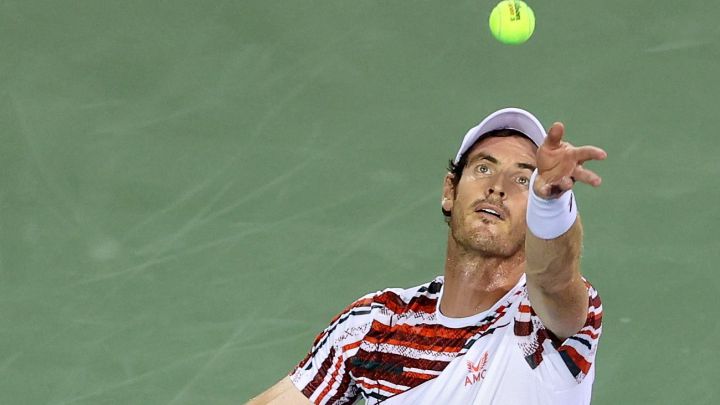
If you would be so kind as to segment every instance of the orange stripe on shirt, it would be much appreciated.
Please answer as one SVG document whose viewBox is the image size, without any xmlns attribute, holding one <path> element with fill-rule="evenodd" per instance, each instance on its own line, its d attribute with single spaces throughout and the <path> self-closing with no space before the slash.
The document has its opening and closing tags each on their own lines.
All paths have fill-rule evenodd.
<svg viewBox="0 0 720 405">
<path fill-rule="evenodd" d="M 342 352 L 344 353 L 348 351 L 358 347 L 362 344 L 362 340 L 358 340 L 358 341 L 345 345 L 342 348 Z"/>
<path fill-rule="evenodd" d="M 572 347 L 567 345 L 565 345 L 558 349 L 559 350 L 566 351 L 573 361 L 581 370 L 584 374 L 588 373 L 591 366 L 591 363 L 590 363 Z"/>
<path fill-rule="evenodd" d="M 429 380 L 434 378 L 438 376 L 437 375 L 431 374 L 426 374 L 409 371 L 405 371 L 404 370 L 403 375 L 404 376 L 425 380 Z"/>
</svg>

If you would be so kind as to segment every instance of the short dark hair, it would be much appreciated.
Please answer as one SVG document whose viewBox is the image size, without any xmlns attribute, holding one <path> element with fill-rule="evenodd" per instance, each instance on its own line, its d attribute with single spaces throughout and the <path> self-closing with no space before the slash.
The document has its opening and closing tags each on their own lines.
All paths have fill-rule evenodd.
<svg viewBox="0 0 720 405">
<path fill-rule="evenodd" d="M 454 163 L 454 159 L 449 159 L 449 163 L 447 169 L 452 176 L 453 192 L 456 193 L 459 182 L 462 176 L 462 173 L 467 163 L 469 153 L 477 143 L 481 140 L 493 137 L 506 137 L 517 136 L 525 138 L 536 144 L 528 136 L 519 131 L 512 129 L 498 129 L 489 132 L 482 136 L 472 145 L 466 150 L 457 163 Z M 442 213 L 446 222 L 448 223 L 452 214 L 441 206 Z"/>
</svg>

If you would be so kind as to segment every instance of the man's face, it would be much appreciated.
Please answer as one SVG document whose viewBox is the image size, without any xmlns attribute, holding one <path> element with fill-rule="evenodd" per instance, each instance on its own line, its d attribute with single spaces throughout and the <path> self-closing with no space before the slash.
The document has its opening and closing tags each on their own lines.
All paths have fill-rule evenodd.
<svg viewBox="0 0 720 405">
<path fill-rule="evenodd" d="M 453 187 L 450 174 L 446 176 L 443 194 L 443 208 L 451 213 L 450 225 L 452 236 L 457 243 L 469 250 L 473 250 L 491 257 L 510 257 L 524 247 L 526 224 L 525 219 L 530 177 L 536 164 L 535 155 L 537 148 L 530 140 L 520 136 L 482 138 L 469 152 L 467 162 L 458 185 Z"/>
</svg>

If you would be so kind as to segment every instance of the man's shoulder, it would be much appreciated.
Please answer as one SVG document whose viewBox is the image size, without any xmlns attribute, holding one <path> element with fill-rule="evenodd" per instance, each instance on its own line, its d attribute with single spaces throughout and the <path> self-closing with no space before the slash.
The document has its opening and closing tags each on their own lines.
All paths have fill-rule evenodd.
<svg viewBox="0 0 720 405">
<path fill-rule="evenodd" d="M 387 288 L 366 294 L 353 302 L 345 311 L 362 308 L 372 312 L 379 311 L 388 314 L 401 314 L 409 311 L 431 313 L 435 311 L 436 305 L 444 280 L 443 276 L 439 276 L 428 282 L 408 288 Z"/>
<path fill-rule="evenodd" d="M 371 294 L 373 302 L 384 305 L 407 305 L 420 302 L 426 302 L 438 299 L 444 280 L 443 276 L 439 276 L 428 282 L 408 288 L 387 288 Z"/>
</svg>

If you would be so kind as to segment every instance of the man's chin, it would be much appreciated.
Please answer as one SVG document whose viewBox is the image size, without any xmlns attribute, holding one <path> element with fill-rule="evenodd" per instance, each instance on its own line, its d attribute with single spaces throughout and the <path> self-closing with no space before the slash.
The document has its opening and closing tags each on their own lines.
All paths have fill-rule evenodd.
<svg viewBox="0 0 720 405">
<path fill-rule="evenodd" d="M 471 237 L 478 239 L 485 239 L 490 240 L 501 239 L 503 234 L 503 230 L 501 224 L 483 221 L 474 222 L 470 230 Z"/>
<path fill-rule="evenodd" d="M 483 251 L 490 249 L 494 250 L 502 245 L 501 238 L 499 238 L 497 234 L 486 229 L 482 229 L 478 230 L 474 230 L 461 239 L 466 241 L 466 246 L 474 250 Z"/>
<path fill-rule="evenodd" d="M 466 247 L 472 250 L 487 256 L 493 256 L 502 257 L 510 255 L 516 250 L 514 244 L 494 227 L 482 226 L 473 228 L 471 232 L 464 238 Z"/>
<path fill-rule="evenodd" d="M 523 246 L 513 246 L 505 241 L 501 241 L 494 239 L 483 239 L 479 240 L 475 240 L 470 244 L 470 248 L 475 251 L 480 255 L 484 257 L 504 258 L 513 256 Z"/>
<path fill-rule="evenodd" d="M 500 222 L 492 221 L 482 218 L 474 218 L 474 220 L 465 222 L 464 226 L 460 226 L 459 229 L 453 229 L 453 233 L 456 237 L 455 240 L 466 240 L 473 248 L 496 247 L 503 246 L 507 241 L 507 231 L 503 225 L 506 225 Z"/>
</svg>

